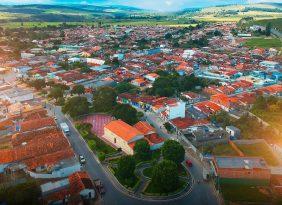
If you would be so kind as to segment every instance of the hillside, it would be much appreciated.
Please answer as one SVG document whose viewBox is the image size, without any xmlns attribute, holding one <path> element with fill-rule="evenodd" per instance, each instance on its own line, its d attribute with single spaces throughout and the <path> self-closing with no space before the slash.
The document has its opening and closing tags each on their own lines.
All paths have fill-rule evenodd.
<svg viewBox="0 0 282 205">
<path fill-rule="evenodd" d="M 220 6 L 205 8 L 195 14 L 194 19 L 204 21 L 215 21 L 213 22 L 222 21 L 232 21 L 236 22 L 240 20 L 241 18 L 246 17 L 253 17 L 255 20 L 270 19 L 282 18 L 282 4 L 277 3 L 274 3 L 270 4 L 258 4 L 236 5 Z"/>
<path fill-rule="evenodd" d="M 131 16 L 137 14 L 142 13 L 142 10 L 135 8 L 131 7 L 119 6 L 96 6 L 86 5 L 88 6 L 76 5 L 23 5 L 5 6 L 1 5 L 0 8 L 0 23 L 13 22 L 22 22 L 20 21 L 29 22 L 41 22 L 39 21 L 48 22 L 76 22 L 91 21 L 102 18 L 109 19 L 127 18 Z"/>
</svg>

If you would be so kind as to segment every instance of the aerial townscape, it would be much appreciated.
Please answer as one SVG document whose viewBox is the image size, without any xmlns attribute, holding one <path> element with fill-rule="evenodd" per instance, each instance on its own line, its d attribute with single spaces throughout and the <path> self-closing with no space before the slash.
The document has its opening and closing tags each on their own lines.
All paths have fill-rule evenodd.
<svg viewBox="0 0 282 205">
<path fill-rule="evenodd" d="M 187 205 L 282 205 L 282 1 L 239 0 L 215 1 L 176 0 L 136 1 L 110 0 L 88 1 L 61 1 L 57 0 L 29 1 L 5 0 L 0 2 L 0 205 Z"/>
</svg>

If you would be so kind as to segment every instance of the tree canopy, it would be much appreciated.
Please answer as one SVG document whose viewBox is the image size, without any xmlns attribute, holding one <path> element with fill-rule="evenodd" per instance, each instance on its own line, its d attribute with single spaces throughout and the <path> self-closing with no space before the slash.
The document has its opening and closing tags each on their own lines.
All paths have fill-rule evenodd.
<svg viewBox="0 0 282 205">
<path fill-rule="evenodd" d="M 151 155 L 150 146 L 148 142 L 149 141 L 143 140 L 138 140 L 135 145 L 134 148 L 134 154 L 136 159 L 140 161 L 144 161 L 150 159 Z"/>
<path fill-rule="evenodd" d="M 89 104 L 86 97 L 74 96 L 76 97 L 69 98 L 66 102 L 64 106 L 62 107 L 62 111 L 65 113 L 69 114 L 70 116 L 74 118 L 85 114 L 89 113 Z"/>
<path fill-rule="evenodd" d="M 46 85 L 45 80 L 41 79 L 38 79 L 34 80 L 28 81 L 28 84 L 33 87 L 37 90 L 41 90 L 42 88 L 46 87 Z"/>
<path fill-rule="evenodd" d="M 64 90 L 61 88 L 56 86 L 56 87 L 51 88 L 51 89 L 48 96 L 51 98 L 53 98 L 57 100 L 59 98 L 63 97 L 64 93 Z"/>
<path fill-rule="evenodd" d="M 138 113 L 136 109 L 131 106 L 127 104 L 117 104 L 114 108 L 113 113 L 113 115 L 116 119 L 120 119 L 129 124 L 132 125 L 138 122 Z"/>
<path fill-rule="evenodd" d="M 123 156 L 118 162 L 118 164 L 116 172 L 119 178 L 122 179 L 131 178 L 135 176 L 134 174 L 136 163 L 135 164 L 135 159 L 131 156 Z"/>
<path fill-rule="evenodd" d="M 122 82 L 118 84 L 117 85 L 115 88 L 118 94 L 127 92 L 131 93 L 135 93 L 139 90 L 138 89 L 137 87 L 133 85 L 128 82 Z"/>
<path fill-rule="evenodd" d="M 83 85 L 76 85 L 72 88 L 71 92 L 72 94 L 76 94 L 80 95 L 85 93 L 85 89 Z"/>
<path fill-rule="evenodd" d="M 116 104 L 116 99 L 117 95 L 115 90 L 113 88 L 109 87 L 100 87 L 94 92 L 93 97 L 93 108 L 95 112 L 111 112 Z"/>
<path fill-rule="evenodd" d="M 162 155 L 164 158 L 164 159 L 173 161 L 174 162 L 179 165 L 184 159 L 185 151 L 183 147 L 179 142 L 172 140 L 167 140 L 162 147 Z"/>
<path fill-rule="evenodd" d="M 156 188 L 157 186 L 158 191 L 161 193 L 166 193 L 171 192 L 176 190 L 179 184 L 178 169 L 176 163 L 172 162 L 174 161 L 167 160 L 163 160 L 163 161 L 156 165 L 153 170 L 152 175 L 152 180 L 151 184 L 152 182 Z"/>
<path fill-rule="evenodd" d="M 40 192 L 41 194 L 39 187 L 36 182 L 37 181 L 32 180 L 24 183 L 9 187 L 4 187 L 0 189 L 0 201 L 5 202 L 10 205 L 20 205 L 18 204 L 25 205 L 35 205 L 39 204 L 38 198 L 40 197 Z"/>
</svg>

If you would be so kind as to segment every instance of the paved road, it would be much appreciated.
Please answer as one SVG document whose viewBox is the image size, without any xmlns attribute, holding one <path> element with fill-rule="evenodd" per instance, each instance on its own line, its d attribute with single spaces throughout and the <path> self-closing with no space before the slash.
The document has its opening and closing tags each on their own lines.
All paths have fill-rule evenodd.
<svg viewBox="0 0 282 205">
<path fill-rule="evenodd" d="M 48 104 L 47 106 L 48 110 L 52 109 L 51 113 L 55 113 L 58 123 L 66 122 L 70 128 L 70 133 L 69 140 L 76 154 L 85 156 L 87 162 L 85 166 L 85 170 L 90 174 L 93 179 L 100 179 L 104 185 L 106 190 L 106 194 L 102 197 L 101 203 L 105 205 L 147 205 L 151 204 L 168 205 L 214 205 L 218 204 L 217 199 L 213 193 L 214 193 L 209 185 L 203 183 L 195 185 L 191 193 L 183 198 L 176 201 L 158 202 L 149 202 L 134 198 L 123 193 L 116 189 L 114 185 L 110 180 L 110 179 L 105 172 L 102 166 L 89 149 L 84 141 L 77 132 L 70 121 L 63 115 L 59 108 L 55 108 L 55 112 Z M 195 178 L 201 178 L 201 173 L 202 173 L 197 164 L 197 162 L 192 162 L 196 165 L 191 170 Z"/>
</svg>

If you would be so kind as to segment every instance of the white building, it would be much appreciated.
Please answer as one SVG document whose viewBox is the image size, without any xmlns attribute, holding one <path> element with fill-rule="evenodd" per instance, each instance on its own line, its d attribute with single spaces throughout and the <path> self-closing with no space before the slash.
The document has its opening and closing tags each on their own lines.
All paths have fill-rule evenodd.
<svg viewBox="0 0 282 205">
<path fill-rule="evenodd" d="M 188 59 L 192 58 L 192 57 L 196 52 L 193 50 L 187 49 L 189 50 L 184 50 L 184 53 L 182 55 L 183 58 L 188 58 Z"/>
<path fill-rule="evenodd" d="M 263 67 L 265 67 L 269 69 L 279 69 L 280 67 L 280 66 L 279 62 L 271 61 L 261 61 L 259 65 Z"/>
<path fill-rule="evenodd" d="M 182 101 L 176 101 L 178 102 L 167 104 L 166 103 L 165 109 L 166 110 L 162 112 L 161 115 L 164 119 L 165 120 L 171 120 L 177 118 L 185 118 L 185 111 L 186 103 Z"/>
</svg>

